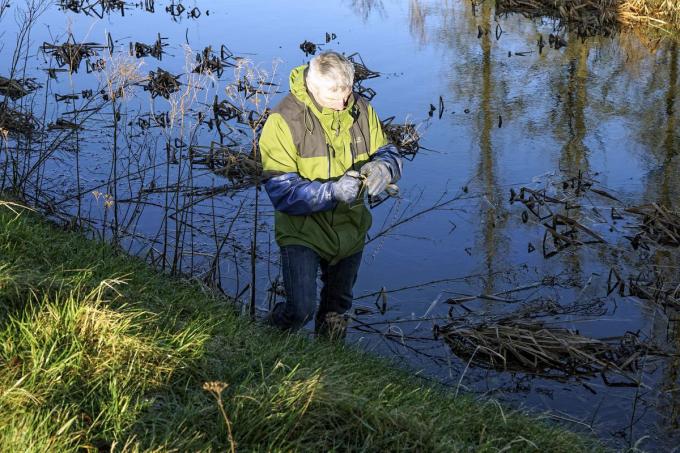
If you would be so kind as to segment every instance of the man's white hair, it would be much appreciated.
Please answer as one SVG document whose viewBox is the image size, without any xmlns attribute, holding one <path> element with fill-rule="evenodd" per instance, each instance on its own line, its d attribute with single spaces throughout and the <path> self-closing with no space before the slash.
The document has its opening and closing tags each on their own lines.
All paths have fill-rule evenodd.
<svg viewBox="0 0 680 453">
<path fill-rule="evenodd" d="M 336 52 L 328 51 L 320 54 L 311 59 L 307 73 L 306 78 L 307 85 L 310 90 L 317 92 L 334 92 L 351 90 L 354 80 L 354 65 L 344 56 Z"/>
</svg>

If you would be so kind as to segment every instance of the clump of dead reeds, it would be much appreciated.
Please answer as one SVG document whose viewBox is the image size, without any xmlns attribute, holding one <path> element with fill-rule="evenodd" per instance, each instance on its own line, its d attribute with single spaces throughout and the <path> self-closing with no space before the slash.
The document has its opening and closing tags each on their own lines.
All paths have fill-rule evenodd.
<svg viewBox="0 0 680 453">
<path fill-rule="evenodd" d="M 680 31 L 680 3 L 675 0 L 626 0 L 621 3 L 619 12 L 621 20 L 626 23 L 633 24 L 642 24 L 651 26 L 669 32 L 673 31 L 677 32 Z"/>
<path fill-rule="evenodd" d="M 550 17 L 559 20 L 559 25 L 575 32 L 581 37 L 600 35 L 608 36 L 616 33 L 622 25 L 644 25 L 654 27 L 665 32 L 680 32 L 680 2 L 672 0 L 521 0 L 497 0 L 497 14 L 518 13 L 530 18 L 543 17 Z"/>
<path fill-rule="evenodd" d="M 636 250 L 642 243 L 651 242 L 655 244 L 676 247 L 680 246 L 680 213 L 670 210 L 666 207 L 655 204 L 649 204 L 636 207 L 627 208 L 625 211 L 642 217 L 642 221 L 639 227 L 639 231 L 631 240 L 632 245 Z"/>
<path fill-rule="evenodd" d="M 192 165 L 200 164 L 205 165 L 215 173 L 226 177 L 231 181 L 239 188 L 254 185 L 256 178 L 261 177 L 262 173 L 262 166 L 260 160 L 253 157 L 252 153 L 243 152 L 228 146 L 222 145 L 213 141 L 209 147 L 199 146 L 192 147 Z"/>
<path fill-rule="evenodd" d="M 470 325 L 455 322 L 435 329 L 435 333 L 445 341 L 456 355 L 481 367 L 503 371 L 524 372 L 532 374 L 561 379 L 577 376 L 590 376 L 610 370 L 620 372 L 633 370 L 642 348 L 632 336 L 603 339 L 588 338 L 570 329 L 555 327 L 549 327 L 538 321 L 506 321 Z"/>
<path fill-rule="evenodd" d="M 397 124 L 393 123 L 394 117 L 392 116 L 381 122 L 383 130 L 388 141 L 396 146 L 400 151 L 402 157 L 411 158 L 415 157 L 420 148 L 419 143 L 421 136 L 417 125 L 407 120 L 404 124 Z"/>
<path fill-rule="evenodd" d="M 581 37 L 600 35 L 613 35 L 619 28 L 618 9 L 619 0 L 497 0 L 497 14 L 518 13 L 530 18 L 547 17 L 558 19 L 561 26 L 574 31 Z"/>
</svg>

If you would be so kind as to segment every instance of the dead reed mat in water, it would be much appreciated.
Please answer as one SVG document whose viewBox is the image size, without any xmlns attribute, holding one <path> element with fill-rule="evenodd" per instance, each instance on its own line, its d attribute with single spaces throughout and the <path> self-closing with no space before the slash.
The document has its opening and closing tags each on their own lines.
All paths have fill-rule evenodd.
<svg viewBox="0 0 680 453">
<path fill-rule="evenodd" d="M 496 10 L 498 14 L 518 13 L 530 18 L 543 17 L 550 17 L 558 19 L 570 30 L 574 30 L 581 37 L 600 35 L 608 36 L 614 34 L 618 29 L 620 24 L 618 16 L 620 0 L 496 0 Z"/>
<path fill-rule="evenodd" d="M 626 373 L 636 371 L 639 358 L 651 353 L 652 349 L 643 343 L 633 334 L 603 339 L 588 338 L 570 329 L 555 327 L 548 327 L 542 323 L 534 321 L 501 321 L 493 323 L 483 323 L 472 325 L 454 322 L 443 326 L 435 326 L 435 336 L 442 338 L 457 356 L 480 367 L 502 371 L 521 372 L 562 380 L 572 377 L 590 377 L 600 373 L 608 385 L 620 386 L 637 385 Z M 612 382 L 604 375 L 609 372 L 627 377 L 624 382 Z"/>
<path fill-rule="evenodd" d="M 625 211 L 642 217 L 642 222 L 639 226 L 639 232 L 630 239 L 635 250 L 642 244 L 643 248 L 648 241 L 658 245 L 676 247 L 680 246 L 680 213 L 672 211 L 665 207 L 653 204 L 636 207 L 627 208 Z"/>
<path fill-rule="evenodd" d="M 560 25 L 576 32 L 580 38 L 599 35 L 609 36 L 617 32 L 622 25 L 628 25 L 641 24 L 655 27 L 668 32 L 680 32 L 680 2 L 672 0 L 496 0 L 496 10 L 498 14 L 518 13 L 530 18 L 545 17 L 551 17 L 560 20 Z"/>
</svg>

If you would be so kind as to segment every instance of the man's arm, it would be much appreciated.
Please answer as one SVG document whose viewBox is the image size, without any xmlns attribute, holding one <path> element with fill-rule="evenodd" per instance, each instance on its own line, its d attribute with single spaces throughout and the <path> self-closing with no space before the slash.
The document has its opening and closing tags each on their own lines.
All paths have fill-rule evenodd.
<svg viewBox="0 0 680 453">
<path fill-rule="evenodd" d="M 291 215 L 309 215 L 317 212 L 326 211 L 334 208 L 338 201 L 349 202 L 356 198 L 360 185 L 358 176 L 345 175 L 337 181 L 322 182 L 309 180 L 301 177 L 298 172 L 296 159 L 297 151 L 292 139 L 288 126 L 281 116 L 277 114 L 272 114 L 265 124 L 259 142 L 265 180 L 265 189 L 275 209 Z"/>
<path fill-rule="evenodd" d="M 334 198 L 333 191 L 333 187 L 331 182 L 322 183 L 318 181 L 312 181 L 302 178 L 298 173 L 287 173 L 271 177 L 265 181 L 265 189 L 275 209 L 282 212 L 292 215 L 308 215 L 318 212 L 333 209 L 337 203 Z"/>
</svg>

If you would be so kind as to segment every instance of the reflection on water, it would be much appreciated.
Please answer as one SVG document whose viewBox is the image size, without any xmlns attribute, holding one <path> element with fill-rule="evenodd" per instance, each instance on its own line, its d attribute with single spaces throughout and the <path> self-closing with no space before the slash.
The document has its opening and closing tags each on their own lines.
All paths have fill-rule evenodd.
<svg viewBox="0 0 680 453">
<path fill-rule="evenodd" d="M 528 20 L 515 14 L 497 18 L 493 1 L 411 0 L 407 1 L 343 0 L 336 2 L 294 2 L 283 8 L 276 2 L 191 2 L 191 7 L 175 2 L 128 3 L 123 12 L 82 9 L 62 11 L 51 5 L 35 30 L 21 55 L 27 56 L 26 75 L 42 85 L 35 96 L 6 101 L 8 106 L 45 112 L 43 132 L 61 145 L 30 177 L 30 198 L 65 221 L 81 221 L 111 237 L 113 224 L 126 226 L 121 242 L 160 267 L 188 269 L 232 294 L 247 294 L 250 279 L 249 244 L 254 222 L 259 233 L 257 294 L 264 307 L 267 288 L 278 272 L 269 205 L 261 206 L 255 221 L 252 190 L 229 191 L 225 167 L 230 154 L 216 154 L 212 141 L 248 151 L 249 117 L 240 118 L 225 90 L 233 78 L 231 66 L 246 56 L 272 75 L 274 59 L 283 59 L 275 72 L 271 106 L 287 91 L 287 70 L 307 60 L 299 45 L 306 40 L 323 49 L 360 53 L 367 66 L 383 74 L 365 83 L 378 93 L 373 102 L 381 116 L 415 120 L 423 134 L 424 150 L 406 166 L 401 202 L 376 208 L 373 233 L 404 219 L 411 219 L 369 245 L 357 287 L 358 304 L 376 313 L 356 317 L 375 328 L 354 334 L 352 339 L 379 353 L 403 355 L 413 367 L 448 384 L 544 410 L 575 428 L 591 430 L 613 445 L 627 446 L 648 435 L 641 447 L 660 448 L 674 445 L 680 414 L 678 395 L 679 337 L 675 311 L 651 301 L 607 291 L 609 270 L 616 268 L 627 284 L 638 275 L 663 275 L 665 286 L 678 285 L 677 250 L 632 248 L 629 239 L 639 228 L 624 208 L 651 202 L 677 209 L 679 192 L 678 44 L 659 42 L 652 48 L 633 34 L 583 40 L 547 19 Z M 641 389 L 608 386 L 598 377 L 560 382 L 525 373 L 502 373 L 469 365 L 432 336 L 432 324 L 447 322 L 453 297 L 466 299 L 454 307 L 479 317 L 515 314 L 532 303 L 563 312 L 544 321 L 598 338 L 640 331 L 640 340 L 656 342 L 671 358 L 641 358 L 635 378 L 647 385 Z M 98 61 L 114 61 L 107 56 L 108 34 L 119 56 L 136 42 L 153 45 L 161 33 L 163 58 L 122 56 L 144 76 L 160 68 L 180 77 L 180 91 L 191 95 L 151 98 L 144 79 L 130 88 L 131 96 L 88 113 L 94 101 L 80 94 L 90 89 L 96 98 L 107 71 L 98 71 Z M 522 187 L 568 196 L 570 206 L 546 203 L 540 208 L 567 214 L 606 238 L 606 244 L 567 247 L 556 256 L 544 258 L 546 220 L 522 216 L 525 205 L 509 202 L 510 190 Z M 101 42 L 100 54 L 86 57 L 78 74 L 57 73 L 49 56 L 37 50 L 43 42 L 65 42 L 69 28 L 77 42 Z M 25 159 L 3 140 L 3 185 L 39 158 L 40 144 Z M 222 75 L 190 76 L 197 54 L 210 45 L 226 66 Z M 3 12 L 4 47 L 0 49 L 0 76 L 8 75 L 13 57 L 9 38 L 18 31 Z M 387 314 L 379 314 L 371 303 L 382 286 L 388 290 Z M 575 181 L 585 181 L 614 198 L 569 186 Z M 431 210 L 443 198 L 459 193 L 455 203 Z M 66 118 L 85 127 L 64 133 Z M 556 34 L 566 47 L 549 46 Z M 282 30 L 273 36 L 273 22 Z M 242 83 L 240 93 L 252 94 Z"/>
</svg>

